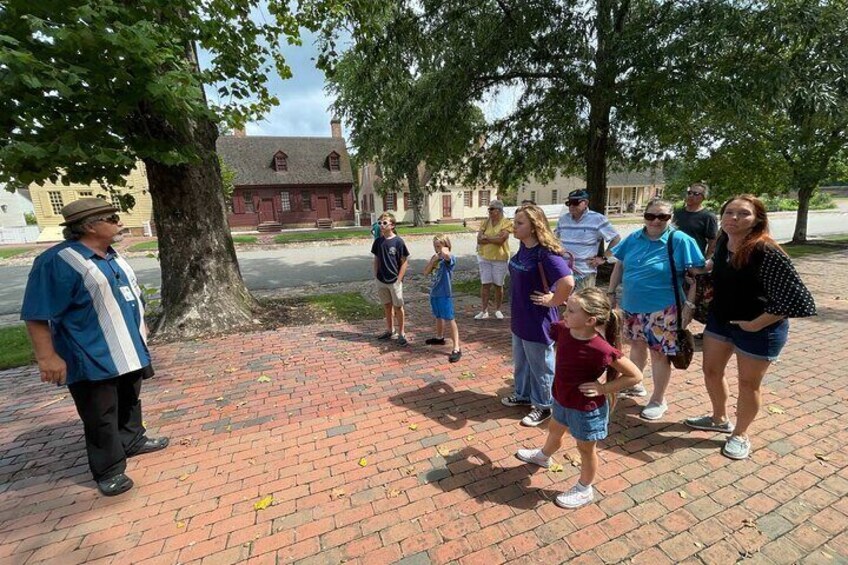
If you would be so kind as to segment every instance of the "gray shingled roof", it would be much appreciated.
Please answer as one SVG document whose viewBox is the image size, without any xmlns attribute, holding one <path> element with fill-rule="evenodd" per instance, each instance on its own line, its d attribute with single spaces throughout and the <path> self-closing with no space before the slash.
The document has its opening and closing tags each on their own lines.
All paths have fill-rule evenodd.
<svg viewBox="0 0 848 565">
<path fill-rule="evenodd" d="M 291 184 L 353 184 L 353 176 L 348 153 L 343 139 L 330 137 L 280 137 L 248 136 L 244 137 L 222 136 L 217 139 L 217 151 L 224 163 L 235 171 L 234 186 L 249 186 Z M 278 172 L 272 168 L 274 154 L 282 150 L 287 156 L 288 171 Z M 333 150 L 340 155 L 340 171 L 330 171 L 327 165 L 327 157 Z"/>
</svg>

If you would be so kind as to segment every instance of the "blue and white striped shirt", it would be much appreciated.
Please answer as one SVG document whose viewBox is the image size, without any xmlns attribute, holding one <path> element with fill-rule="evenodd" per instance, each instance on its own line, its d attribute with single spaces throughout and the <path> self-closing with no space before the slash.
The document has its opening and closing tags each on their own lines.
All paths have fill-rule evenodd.
<svg viewBox="0 0 848 565">
<path fill-rule="evenodd" d="M 142 294 L 135 275 L 129 264 L 110 247 L 105 259 L 78 241 L 66 241 L 49 249 L 36 258 L 29 276 L 22 307 L 21 320 L 50 322 L 55 351 L 67 364 L 67 384 L 89 380 L 105 380 L 147 367 L 152 363 L 146 341 Z"/>
<path fill-rule="evenodd" d="M 597 256 L 600 241 L 609 242 L 619 235 L 606 216 L 588 209 L 579 220 L 574 220 L 567 208 L 560 217 L 555 231 L 566 251 L 572 253 L 575 259 L 574 264 L 575 277 L 579 278 L 596 272 L 596 269 L 588 264 L 588 260 Z"/>
</svg>

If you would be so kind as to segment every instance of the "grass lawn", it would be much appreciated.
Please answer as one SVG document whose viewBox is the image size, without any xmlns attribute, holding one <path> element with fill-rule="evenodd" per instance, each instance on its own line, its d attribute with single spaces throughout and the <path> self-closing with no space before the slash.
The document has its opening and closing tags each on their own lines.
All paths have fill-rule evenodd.
<svg viewBox="0 0 848 565">
<path fill-rule="evenodd" d="M 793 245 L 795 244 L 785 244 L 782 246 L 789 256 L 795 259 L 813 255 L 848 249 L 848 234 L 829 236 L 822 239 L 812 240 L 805 244 Z"/>
<path fill-rule="evenodd" d="M 328 241 L 361 238 L 371 238 L 370 228 L 357 229 L 329 230 L 304 231 L 280 234 L 274 237 L 274 243 L 286 243 L 310 241 Z M 399 236 L 423 234 L 452 233 L 469 233 L 473 231 L 459 224 L 435 224 L 420 227 L 398 226 Z"/>
<path fill-rule="evenodd" d="M 29 365 L 34 362 L 31 346 L 23 324 L 6 327 L 0 327 L 0 370 L 16 367 Z"/>
<path fill-rule="evenodd" d="M 136 252 L 139 251 L 154 251 L 158 249 L 158 240 L 150 240 L 152 241 L 141 242 L 133 245 L 128 248 L 128 251 Z M 256 244 L 259 239 L 255 236 L 240 235 L 238 236 L 233 236 L 233 241 L 235 245 L 244 244 Z"/>
<path fill-rule="evenodd" d="M 383 318 L 383 306 L 369 302 L 358 292 L 345 292 L 310 296 L 303 298 L 304 302 L 324 310 L 338 320 L 353 322 Z"/>
<path fill-rule="evenodd" d="M 8 258 L 28 252 L 34 248 L 28 247 L 30 248 L 0 248 L 0 259 L 4 259 Z"/>
</svg>

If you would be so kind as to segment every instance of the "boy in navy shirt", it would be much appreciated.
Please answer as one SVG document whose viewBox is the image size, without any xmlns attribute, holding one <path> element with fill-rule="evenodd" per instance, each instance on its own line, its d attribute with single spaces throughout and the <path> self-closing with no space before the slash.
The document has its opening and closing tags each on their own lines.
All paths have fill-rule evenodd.
<svg viewBox="0 0 848 565">
<path fill-rule="evenodd" d="M 396 337 L 399 345 L 404 346 L 409 345 L 404 333 L 405 315 L 403 297 L 403 287 L 402 282 L 408 266 L 409 252 L 403 240 L 395 233 L 395 218 L 391 213 L 385 212 L 379 218 L 380 236 L 372 244 L 371 253 L 375 255 L 373 266 L 378 294 L 384 305 L 387 330 L 378 336 L 377 340 L 388 340 Z"/>
</svg>

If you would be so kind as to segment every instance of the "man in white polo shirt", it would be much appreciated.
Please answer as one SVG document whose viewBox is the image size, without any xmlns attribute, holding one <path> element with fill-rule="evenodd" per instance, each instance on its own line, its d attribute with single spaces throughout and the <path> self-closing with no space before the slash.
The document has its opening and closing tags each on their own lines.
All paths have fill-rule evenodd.
<svg viewBox="0 0 848 565">
<path fill-rule="evenodd" d="M 609 250 L 621 240 L 620 236 L 605 216 L 588 209 L 589 194 L 586 190 L 580 189 L 568 193 L 567 208 L 560 217 L 555 231 L 565 249 L 574 256 L 575 291 L 588 287 L 595 286 L 597 267 L 607 261 Z M 601 240 L 607 243 L 603 257 L 597 254 Z"/>
</svg>

